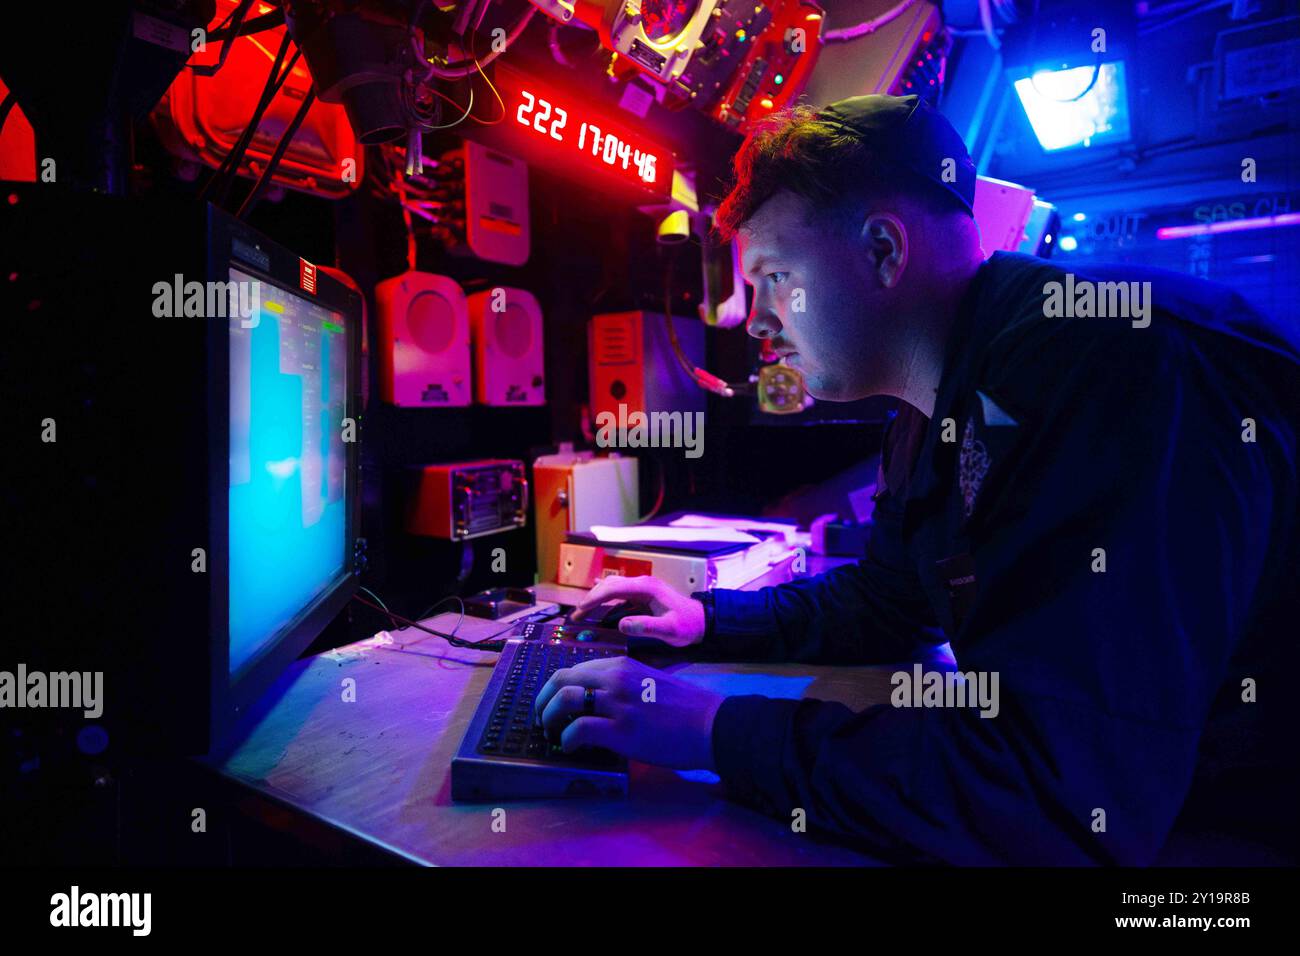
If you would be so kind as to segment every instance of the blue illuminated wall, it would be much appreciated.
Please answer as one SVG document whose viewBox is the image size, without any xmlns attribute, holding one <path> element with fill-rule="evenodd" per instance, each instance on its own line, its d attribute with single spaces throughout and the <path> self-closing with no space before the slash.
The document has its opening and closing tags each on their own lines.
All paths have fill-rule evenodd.
<svg viewBox="0 0 1300 956">
<path fill-rule="evenodd" d="M 335 580 L 344 567 L 346 540 L 345 450 L 341 429 L 346 393 L 346 334 L 338 315 L 261 282 L 257 323 L 230 318 L 231 389 L 230 412 L 229 570 L 230 673 L 234 673 L 266 647 Z M 231 280 L 254 281 L 232 269 Z"/>
<path fill-rule="evenodd" d="M 1116 203 L 1104 193 L 1062 203 L 1060 237 L 1065 240 L 1053 258 L 1066 269 L 1113 263 L 1153 266 L 1227 284 L 1259 310 L 1293 327 L 1300 326 L 1300 299 L 1294 291 L 1300 286 L 1300 226 L 1293 212 L 1300 212 L 1300 195 L 1260 189 L 1245 193 L 1240 186 L 1217 194 L 1202 186 L 1197 200 L 1171 205 L 1140 206 Z"/>
<path fill-rule="evenodd" d="M 1059 210 L 1062 222 L 1053 258 L 1064 268 L 1119 264 L 1164 268 L 1230 285 L 1256 308 L 1292 326 L 1300 325 L 1300 156 L 1296 125 L 1300 110 L 1300 79 L 1283 68 L 1286 51 L 1294 52 L 1296 20 L 1272 26 L 1268 4 L 1252 14 L 1231 4 L 1204 4 L 1167 17 L 1150 4 L 1130 25 L 1136 29 L 1124 58 L 1129 120 L 1124 143 L 1096 136 L 1088 147 L 1044 150 L 1015 89 L 1005 45 L 996 53 L 982 36 L 958 41 L 942 109 L 966 139 L 981 174 L 1026 186 Z M 1060 42 L 1047 20 L 1030 18 L 1021 25 L 1020 63 L 1038 62 Z M 1062 129 L 1080 121 L 1067 84 L 1048 105 Z M 1092 8 L 1081 0 L 1042 5 L 1086 25 Z M 1278 46 L 1286 34 L 1291 46 Z"/>
</svg>

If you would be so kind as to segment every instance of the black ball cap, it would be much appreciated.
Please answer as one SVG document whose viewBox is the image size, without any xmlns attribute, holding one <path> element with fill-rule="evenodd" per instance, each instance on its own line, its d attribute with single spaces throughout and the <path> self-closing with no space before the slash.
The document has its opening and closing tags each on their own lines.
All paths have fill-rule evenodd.
<svg viewBox="0 0 1300 956">
<path fill-rule="evenodd" d="M 915 95 L 901 96 L 873 94 L 846 98 L 818 111 L 818 119 L 860 137 L 885 158 L 900 163 L 949 192 L 973 215 L 976 179 L 976 170 L 962 139 L 946 118 Z"/>
</svg>

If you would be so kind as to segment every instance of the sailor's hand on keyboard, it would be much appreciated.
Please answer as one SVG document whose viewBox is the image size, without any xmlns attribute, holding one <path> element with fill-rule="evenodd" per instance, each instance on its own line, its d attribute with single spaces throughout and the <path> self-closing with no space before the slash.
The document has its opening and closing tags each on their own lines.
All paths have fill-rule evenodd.
<svg viewBox="0 0 1300 956">
<path fill-rule="evenodd" d="M 724 697 L 626 657 L 621 656 L 593 660 L 555 672 L 536 696 L 536 711 L 550 738 L 558 738 L 566 753 L 584 746 L 603 747 L 634 760 L 679 769 L 713 769 L 712 746 L 712 722 Z M 591 714 L 584 714 L 587 689 L 593 690 Z"/>
<path fill-rule="evenodd" d="M 701 642 L 705 632 L 704 608 L 698 601 L 680 594 L 658 578 L 646 575 L 634 577 L 610 576 L 603 579 L 591 589 L 572 614 L 573 619 L 580 620 L 582 615 L 598 605 L 618 599 L 647 606 L 652 614 L 627 616 L 618 622 L 618 630 L 627 636 L 653 638 L 675 647 L 684 647 Z"/>
</svg>

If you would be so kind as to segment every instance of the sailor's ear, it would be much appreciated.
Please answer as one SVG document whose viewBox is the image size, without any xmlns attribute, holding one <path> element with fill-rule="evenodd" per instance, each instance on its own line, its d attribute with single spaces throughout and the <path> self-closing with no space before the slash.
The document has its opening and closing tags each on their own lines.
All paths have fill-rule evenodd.
<svg viewBox="0 0 1300 956">
<path fill-rule="evenodd" d="M 900 281 L 907 265 L 908 241 L 906 227 L 896 215 L 886 212 L 877 212 L 867 215 L 862 227 L 864 247 L 870 259 L 871 270 L 876 274 L 882 286 L 886 288 L 894 288 Z"/>
</svg>

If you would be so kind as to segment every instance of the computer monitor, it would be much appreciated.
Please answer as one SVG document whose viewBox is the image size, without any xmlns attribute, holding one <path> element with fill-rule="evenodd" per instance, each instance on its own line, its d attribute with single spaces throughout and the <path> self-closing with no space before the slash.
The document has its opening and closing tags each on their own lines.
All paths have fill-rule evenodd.
<svg viewBox="0 0 1300 956">
<path fill-rule="evenodd" d="M 232 304 L 223 322 L 213 322 L 212 381 L 222 386 L 209 405 L 212 448 L 212 531 L 224 537 L 213 577 L 212 746 L 218 751 L 230 746 L 247 709 L 339 612 L 355 591 L 356 520 L 359 474 L 359 367 L 362 303 L 359 294 L 226 214 L 212 208 L 209 223 L 209 273 L 213 282 L 230 283 L 223 292 Z"/>
<path fill-rule="evenodd" d="M 108 737 L 108 755 L 200 755 L 229 744 L 241 716 L 337 616 L 353 593 L 359 492 L 361 295 L 227 213 L 182 196 L 114 197 L 16 183 L 0 206 L 0 263 L 22 281 L 0 282 L 0 312 L 29 318 L 10 323 L 0 365 L 6 420 L 40 423 L 50 439 L 6 457 L 5 550 L 0 575 L 12 595 L 3 643 L 9 660 L 43 672 L 102 674 L 102 715 L 91 720 L 73 708 L 23 711 L 31 735 L 41 714 L 51 741 L 71 741 L 87 726 Z"/>
</svg>

